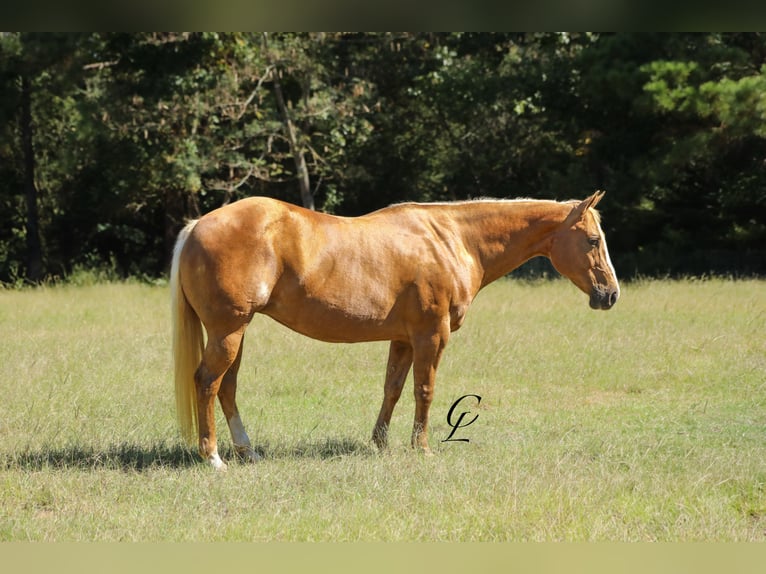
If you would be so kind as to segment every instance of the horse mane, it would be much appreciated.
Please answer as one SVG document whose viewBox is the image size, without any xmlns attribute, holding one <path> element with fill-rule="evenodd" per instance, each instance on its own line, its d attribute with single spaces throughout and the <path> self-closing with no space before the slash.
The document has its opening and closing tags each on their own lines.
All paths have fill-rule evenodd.
<svg viewBox="0 0 766 574">
<path fill-rule="evenodd" d="M 405 201 L 391 204 L 384 209 L 400 206 L 421 206 L 425 207 L 432 206 L 446 206 L 467 205 L 479 203 L 514 203 L 537 202 L 543 202 L 559 204 L 568 204 L 574 207 L 582 201 L 577 199 L 562 200 L 527 198 L 529 197 L 509 198 L 500 198 L 483 196 L 464 200 L 427 202 Z M 592 214 L 598 226 L 601 227 L 601 216 L 599 212 L 596 208 L 592 207 L 588 209 Z"/>
<path fill-rule="evenodd" d="M 441 201 L 428 202 L 406 201 L 396 202 L 388 206 L 391 207 L 402 205 L 408 205 L 427 206 L 431 205 L 438 206 L 443 206 L 469 204 L 478 203 L 513 203 L 536 202 L 545 202 L 576 205 L 582 200 L 576 199 L 560 200 L 532 198 L 528 197 L 508 198 L 502 198 L 486 196 L 479 197 L 461 200 Z M 598 212 L 594 207 L 590 210 L 598 217 Z"/>
<path fill-rule="evenodd" d="M 425 206 L 444 206 L 459 205 L 481 203 L 507 203 L 540 202 L 544 202 L 561 203 L 557 201 L 549 199 L 539 199 L 522 197 L 518 198 L 502 198 L 486 196 L 479 197 L 461 200 L 439 201 L 426 201 L 422 202 L 414 201 L 405 201 L 393 203 L 389 207 L 402 205 Z"/>
</svg>

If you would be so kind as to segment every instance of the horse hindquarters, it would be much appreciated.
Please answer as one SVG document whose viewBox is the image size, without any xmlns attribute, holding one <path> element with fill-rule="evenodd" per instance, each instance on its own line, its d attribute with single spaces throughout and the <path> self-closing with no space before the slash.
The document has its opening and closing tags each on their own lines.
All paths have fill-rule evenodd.
<svg viewBox="0 0 766 574">
<path fill-rule="evenodd" d="M 171 276 L 174 317 L 174 350 L 176 365 L 176 391 L 177 413 L 182 432 L 188 443 L 193 444 L 196 433 L 200 455 L 216 469 L 226 468 L 218 453 L 215 423 L 215 399 L 218 397 L 230 430 L 235 448 L 240 455 L 254 462 L 259 457 L 253 450 L 238 411 L 236 400 L 237 375 L 241 358 L 243 337 L 249 318 L 232 310 L 225 291 L 221 290 L 220 276 L 210 273 L 211 266 L 209 246 L 200 238 L 200 228 L 193 222 L 180 233 L 175 247 Z M 203 325 L 207 335 L 207 343 L 203 337 Z"/>
</svg>

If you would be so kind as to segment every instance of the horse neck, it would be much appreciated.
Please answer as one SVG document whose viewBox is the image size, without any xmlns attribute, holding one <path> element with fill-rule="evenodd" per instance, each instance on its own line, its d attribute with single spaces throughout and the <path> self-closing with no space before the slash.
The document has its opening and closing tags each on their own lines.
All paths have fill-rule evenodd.
<svg viewBox="0 0 766 574">
<path fill-rule="evenodd" d="M 482 287 L 510 272 L 531 258 L 539 255 L 549 256 L 553 232 L 561 224 L 572 209 L 571 205 L 550 201 L 518 201 L 477 202 L 467 214 L 465 233 L 466 245 L 471 245 L 483 270 Z"/>
</svg>

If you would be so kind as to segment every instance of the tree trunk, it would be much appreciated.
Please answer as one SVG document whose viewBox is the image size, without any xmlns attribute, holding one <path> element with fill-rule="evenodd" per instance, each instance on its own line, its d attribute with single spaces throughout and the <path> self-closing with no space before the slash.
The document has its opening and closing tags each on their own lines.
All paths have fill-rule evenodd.
<svg viewBox="0 0 766 574">
<path fill-rule="evenodd" d="M 26 236 L 27 258 L 26 279 L 33 283 L 38 283 L 43 277 L 42 251 L 39 228 L 38 205 L 38 193 L 35 183 L 35 162 L 33 142 L 32 138 L 33 132 L 31 109 L 31 87 L 29 79 L 24 73 L 21 78 L 21 107 L 20 126 L 24 171 L 24 187 L 26 210 Z"/>
<path fill-rule="evenodd" d="M 314 198 L 311 192 L 309 174 L 305 159 L 303 147 L 300 145 L 294 124 L 287 109 L 284 98 L 279 77 L 279 71 L 277 66 L 272 66 L 271 71 L 273 82 L 275 96 L 280 115 L 284 125 L 296 170 L 296 175 L 299 185 L 301 198 L 303 206 L 311 210 L 315 210 Z M 268 46 L 267 42 L 268 34 L 264 33 L 264 46 L 268 51 Z M 270 56 L 266 59 L 270 60 Z"/>
<path fill-rule="evenodd" d="M 169 270 L 172 258 L 173 251 L 179 231 L 184 227 L 189 220 L 199 218 L 201 214 L 199 205 L 196 194 L 192 192 L 171 187 L 165 191 L 164 198 L 165 203 L 164 246 L 165 250 L 164 269 Z"/>
</svg>

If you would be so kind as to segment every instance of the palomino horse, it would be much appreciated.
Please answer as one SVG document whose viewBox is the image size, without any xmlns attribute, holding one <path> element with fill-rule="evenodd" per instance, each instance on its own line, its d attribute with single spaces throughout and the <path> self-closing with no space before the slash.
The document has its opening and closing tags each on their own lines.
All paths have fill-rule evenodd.
<svg viewBox="0 0 766 574">
<path fill-rule="evenodd" d="M 543 200 L 484 200 L 426 204 L 397 204 L 360 217 L 346 218 L 314 212 L 269 198 L 253 197 L 230 204 L 189 223 L 180 233 L 174 251 L 171 275 L 177 413 L 183 436 L 192 443 L 196 426 L 200 455 L 218 469 L 226 468 L 217 451 L 214 415 L 216 395 L 226 417 L 236 451 L 245 458 L 257 460 L 234 400 L 245 332 L 255 313 L 263 313 L 302 335 L 329 342 L 391 341 L 382 404 L 371 438 L 381 450 L 386 448 L 389 422 L 411 367 L 414 374 L 415 411 L 411 445 L 429 454 L 427 430 L 437 368 L 451 332 L 459 328 L 477 291 L 537 255 L 549 257 L 555 268 L 589 296 L 592 309 L 610 309 L 618 299 L 619 288 L 595 207 L 604 194 L 598 191 L 583 201 L 558 202 Z"/>
</svg>

